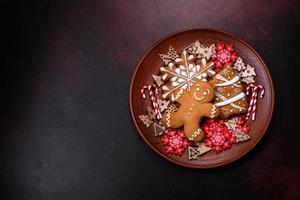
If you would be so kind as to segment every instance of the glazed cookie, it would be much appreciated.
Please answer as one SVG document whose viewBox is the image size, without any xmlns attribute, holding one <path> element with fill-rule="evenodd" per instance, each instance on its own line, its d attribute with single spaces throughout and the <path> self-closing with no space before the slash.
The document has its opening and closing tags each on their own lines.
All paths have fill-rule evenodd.
<svg viewBox="0 0 300 200">
<path fill-rule="evenodd" d="M 215 100 L 214 102 L 216 106 L 220 108 L 220 117 L 225 118 L 227 118 L 232 115 L 237 114 L 246 113 L 248 108 L 248 104 L 246 96 L 244 92 L 243 91 L 243 87 L 241 83 L 240 78 L 235 70 L 229 65 L 228 64 L 225 68 L 216 75 L 213 78 L 210 82 L 213 86 L 215 90 Z"/>
<path fill-rule="evenodd" d="M 165 112 L 162 118 L 163 124 L 168 128 L 179 128 L 183 126 L 187 138 L 192 141 L 201 141 L 204 137 L 204 132 L 200 128 L 200 122 L 203 117 L 208 117 L 213 118 L 219 116 L 219 110 L 216 106 L 209 102 L 213 101 L 214 95 L 214 90 L 211 84 L 204 81 L 198 81 L 191 87 L 190 91 L 186 90 L 184 91 L 178 100 L 179 104 L 180 104 L 178 110 L 175 112 Z"/>
</svg>

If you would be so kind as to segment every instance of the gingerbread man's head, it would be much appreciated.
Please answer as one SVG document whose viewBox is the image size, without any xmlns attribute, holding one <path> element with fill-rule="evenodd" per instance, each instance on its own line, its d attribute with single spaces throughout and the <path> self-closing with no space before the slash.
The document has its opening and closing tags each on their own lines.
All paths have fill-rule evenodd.
<svg viewBox="0 0 300 200">
<path fill-rule="evenodd" d="M 191 88 L 190 93 L 192 97 L 200 103 L 206 103 L 212 101 L 214 97 L 214 89 L 212 85 L 204 81 L 197 81 Z"/>
</svg>

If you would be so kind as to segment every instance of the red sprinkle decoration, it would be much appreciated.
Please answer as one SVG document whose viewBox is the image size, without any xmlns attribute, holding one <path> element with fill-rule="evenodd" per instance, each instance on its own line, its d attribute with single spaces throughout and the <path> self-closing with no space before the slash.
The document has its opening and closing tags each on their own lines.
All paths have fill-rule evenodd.
<svg viewBox="0 0 300 200">
<path fill-rule="evenodd" d="M 221 119 L 209 119 L 204 123 L 203 128 L 205 135 L 206 133 L 205 145 L 208 147 L 212 148 L 214 152 L 219 153 L 224 150 L 229 149 L 231 148 L 232 144 L 236 143 L 236 135 L 234 131 L 228 129 L 228 128 L 225 124 L 226 121 Z M 238 117 L 238 122 L 236 126 L 236 129 L 241 129 L 243 132 L 248 133 L 250 129 L 250 128 L 245 122 L 242 117 Z"/>
<path fill-rule="evenodd" d="M 214 62 L 216 67 L 218 68 L 222 68 L 225 64 L 230 64 L 236 60 L 237 60 L 238 57 L 235 51 L 233 44 L 226 44 L 226 45 L 221 43 L 217 43 L 216 45 L 216 49 L 217 53 L 216 58 L 214 58 Z"/>
<path fill-rule="evenodd" d="M 184 151 L 190 144 L 186 137 L 185 138 L 185 133 L 182 131 L 173 130 L 169 129 L 166 134 L 162 137 L 161 141 L 163 144 L 165 148 L 166 153 L 170 153 L 171 154 L 175 153 L 175 155 L 182 155 Z"/>
</svg>

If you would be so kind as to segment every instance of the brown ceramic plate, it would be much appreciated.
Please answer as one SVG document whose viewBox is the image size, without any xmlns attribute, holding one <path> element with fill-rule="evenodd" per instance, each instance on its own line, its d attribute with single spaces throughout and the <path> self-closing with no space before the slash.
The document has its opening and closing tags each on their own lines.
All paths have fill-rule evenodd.
<svg viewBox="0 0 300 200">
<path fill-rule="evenodd" d="M 263 136 L 270 122 L 272 116 L 274 104 L 274 91 L 271 77 L 266 65 L 262 59 L 258 54 L 251 46 L 241 39 L 233 34 L 219 30 L 205 29 L 194 29 L 177 32 L 169 35 L 159 41 L 146 53 L 137 66 L 132 79 L 130 91 L 130 103 L 131 113 L 135 124 L 140 134 L 146 143 L 156 152 L 163 157 L 172 162 L 182 166 L 194 168 L 212 168 L 222 166 L 230 163 L 240 158 L 253 149 Z M 234 44 L 237 53 L 247 63 L 255 67 L 257 75 L 256 82 L 265 87 L 265 95 L 263 99 L 259 99 L 258 104 L 256 121 L 249 123 L 251 130 L 249 133 L 252 139 L 244 143 L 233 145 L 231 149 L 217 154 L 211 151 L 194 160 L 189 160 L 186 152 L 181 156 L 166 154 L 160 141 L 160 137 L 155 137 L 153 131 L 153 124 L 148 129 L 139 119 L 139 115 L 146 114 L 146 107 L 151 103 L 147 100 L 143 100 L 140 93 L 140 89 L 144 85 L 153 83 L 152 75 L 157 74 L 163 63 L 158 54 L 167 52 L 170 45 L 171 45 L 178 51 L 180 51 L 190 44 L 196 41 L 198 40 L 205 45 L 221 42 L 222 43 L 230 43 Z"/>
</svg>

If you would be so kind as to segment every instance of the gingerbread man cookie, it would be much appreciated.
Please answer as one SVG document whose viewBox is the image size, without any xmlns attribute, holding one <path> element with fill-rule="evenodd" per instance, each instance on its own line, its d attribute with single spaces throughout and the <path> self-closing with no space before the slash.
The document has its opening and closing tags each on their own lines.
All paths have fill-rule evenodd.
<svg viewBox="0 0 300 200">
<path fill-rule="evenodd" d="M 203 117 L 208 117 L 213 118 L 219 116 L 219 110 L 216 106 L 209 102 L 213 101 L 215 91 L 211 84 L 204 81 L 198 81 L 191 87 L 190 91 L 186 90 L 184 91 L 178 100 L 180 105 L 177 111 L 173 112 L 165 112 L 162 118 L 163 124 L 168 128 L 179 128 L 183 126 L 187 138 L 192 141 L 201 141 L 204 137 L 204 133 L 200 127 L 200 122 Z"/>
</svg>

